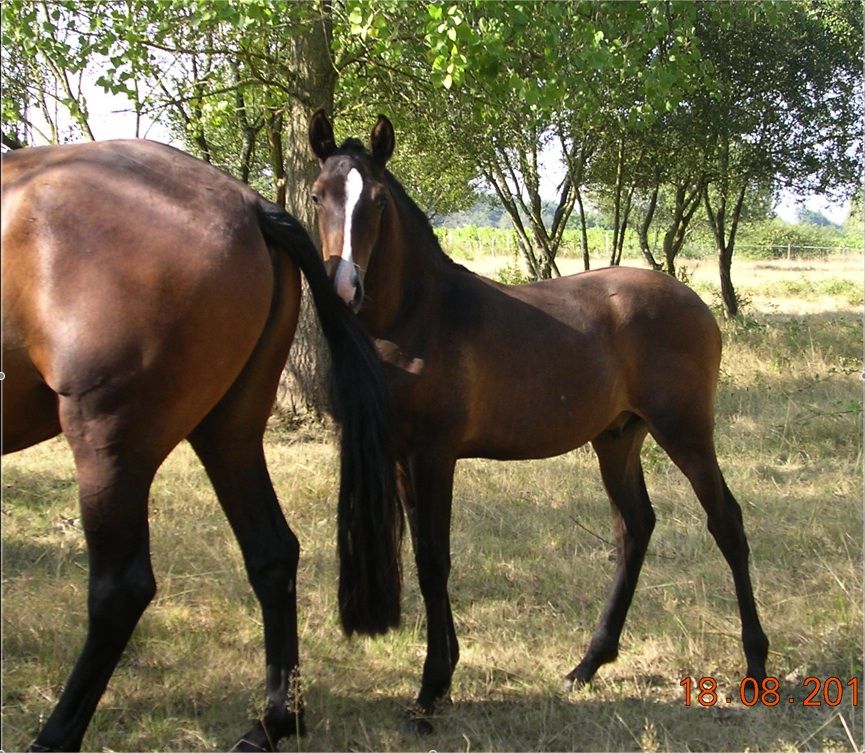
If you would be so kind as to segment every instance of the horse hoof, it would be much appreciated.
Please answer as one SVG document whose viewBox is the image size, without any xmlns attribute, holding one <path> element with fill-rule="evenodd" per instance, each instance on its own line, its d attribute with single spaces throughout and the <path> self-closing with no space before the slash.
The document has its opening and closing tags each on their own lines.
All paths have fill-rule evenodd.
<svg viewBox="0 0 865 753">
<path fill-rule="evenodd" d="M 298 714 L 292 713 L 269 719 L 266 728 L 260 719 L 243 737 L 237 741 L 231 750 L 252 752 L 261 751 L 275 751 L 279 742 L 282 738 L 295 735 L 300 736 L 305 736 L 306 732 L 303 710 Z"/>
<path fill-rule="evenodd" d="M 561 687 L 563 693 L 568 694 L 586 686 L 590 683 L 590 678 L 586 678 L 576 675 L 569 674 L 563 679 Z"/>
<path fill-rule="evenodd" d="M 55 750 L 54 748 L 47 747 L 34 742 L 26 749 L 27 753 L 48 753 Z"/>
<path fill-rule="evenodd" d="M 402 720 L 400 727 L 402 733 L 406 735 L 415 735 L 426 736 L 431 735 L 434 731 L 434 727 L 427 717 L 412 714 Z"/>
</svg>

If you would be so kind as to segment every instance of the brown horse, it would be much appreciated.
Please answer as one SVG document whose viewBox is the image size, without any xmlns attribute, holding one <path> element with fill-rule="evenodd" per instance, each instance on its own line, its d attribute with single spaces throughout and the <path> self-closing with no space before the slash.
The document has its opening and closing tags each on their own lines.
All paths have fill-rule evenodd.
<svg viewBox="0 0 865 753">
<path fill-rule="evenodd" d="M 300 544 L 282 514 L 265 465 L 262 437 L 297 322 L 300 297 L 300 269 L 307 278 L 331 352 L 333 407 L 342 424 L 339 535 L 342 550 L 341 611 L 361 631 L 379 633 L 398 623 L 401 512 L 395 489 L 391 399 L 373 346 L 332 288 L 318 253 L 298 221 L 240 182 L 173 148 L 146 141 L 119 141 L 22 150 L 3 155 L 2 187 L 4 452 L 19 450 L 63 432 L 71 445 L 79 482 L 81 517 L 89 554 L 89 626 L 85 645 L 56 707 L 33 744 L 33 750 L 77 750 L 99 700 L 139 618 L 156 591 L 148 540 L 148 492 L 157 467 L 180 441 L 187 437 L 206 469 L 242 551 L 250 581 L 262 608 L 266 657 L 266 711 L 237 745 L 239 749 L 274 749 L 278 739 L 302 729 L 301 699 L 293 697 L 290 681 L 298 666 L 295 580 Z"/>
<path fill-rule="evenodd" d="M 326 257 L 338 294 L 357 310 L 386 363 L 397 405 L 400 458 L 398 476 L 409 518 L 427 621 L 427 653 L 417 704 L 424 715 L 432 712 L 436 701 L 447 693 L 459 653 L 447 588 L 450 566 L 449 535 L 454 467 L 458 458 L 528 459 L 553 456 L 592 442 L 611 504 L 618 545 L 618 566 L 609 599 L 582 661 L 565 678 L 570 687 L 590 680 L 601 665 L 616 659 L 620 636 L 655 521 L 641 469 L 640 448 L 649 432 L 690 481 L 708 517 L 708 526 L 731 569 L 737 594 L 748 675 L 763 678 L 769 643 L 760 625 L 749 576 L 748 549 L 740 508 L 726 485 L 718 465 L 713 440 L 713 406 L 720 361 L 720 331 L 710 311 L 690 288 L 661 273 L 630 268 L 612 268 L 524 285 L 505 286 L 476 275 L 452 262 L 443 252 L 427 220 L 386 167 L 395 145 L 393 127 L 382 115 L 372 131 L 370 152 L 352 138 L 337 149 L 331 125 L 322 111 L 310 123 L 310 141 L 322 169 L 311 190 Z"/>
</svg>

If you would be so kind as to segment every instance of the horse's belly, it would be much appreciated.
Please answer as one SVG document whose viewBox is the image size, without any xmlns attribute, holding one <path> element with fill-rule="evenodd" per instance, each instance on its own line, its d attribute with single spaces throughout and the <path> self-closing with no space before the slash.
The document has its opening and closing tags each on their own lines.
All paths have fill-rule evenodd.
<svg viewBox="0 0 865 753">
<path fill-rule="evenodd" d="M 465 359 L 471 379 L 467 402 L 468 414 L 464 435 L 464 455 L 500 459 L 528 459 L 550 457 L 570 451 L 588 442 L 601 433 L 626 407 L 621 374 L 608 350 L 578 337 L 558 337 L 549 348 L 526 335 L 518 340 L 524 347 Z"/>
<path fill-rule="evenodd" d="M 554 390 L 541 395 L 526 390 L 501 399 L 493 408 L 487 407 L 482 418 L 476 412 L 474 425 L 469 425 L 461 453 L 465 457 L 483 457 L 502 460 L 539 459 L 563 454 L 587 443 L 604 431 L 623 409 L 609 393 L 595 394 L 590 401 L 582 396 Z"/>
<path fill-rule="evenodd" d="M 56 395 L 45 384 L 22 346 L 3 351 L 4 374 L 3 385 L 3 454 L 14 452 L 36 444 L 59 434 L 61 430 L 58 417 Z"/>
</svg>

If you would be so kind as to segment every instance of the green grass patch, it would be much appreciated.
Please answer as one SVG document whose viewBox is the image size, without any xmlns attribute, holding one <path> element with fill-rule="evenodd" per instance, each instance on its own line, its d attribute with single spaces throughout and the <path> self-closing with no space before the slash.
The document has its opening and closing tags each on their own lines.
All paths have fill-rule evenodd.
<svg viewBox="0 0 865 753">
<path fill-rule="evenodd" d="M 810 279 L 804 275 L 799 280 L 782 280 L 758 287 L 744 287 L 744 291 L 752 294 L 757 293 L 766 297 L 782 298 L 793 297 L 805 300 L 813 300 L 825 297 L 835 297 L 841 299 L 851 306 L 862 305 L 865 300 L 865 289 L 861 281 L 856 281 L 834 277 L 826 279 Z"/>
</svg>

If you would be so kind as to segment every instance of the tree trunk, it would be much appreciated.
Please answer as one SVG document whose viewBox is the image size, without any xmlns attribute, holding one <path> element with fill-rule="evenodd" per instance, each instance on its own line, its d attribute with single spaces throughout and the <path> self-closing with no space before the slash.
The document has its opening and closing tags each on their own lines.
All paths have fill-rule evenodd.
<svg viewBox="0 0 865 753">
<path fill-rule="evenodd" d="M 731 274 L 732 256 L 733 249 L 727 246 L 719 246 L 718 251 L 719 269 L 721 293 L 726 317 L 731 318 L 737 316 L 739 311 L 739 306 L 736 292 L 733 286 Z"/>
<path fill-rule="evenodd" d="M 285 155 L 283 147 L 283 109 L 270 109 L 265 116 L 265 129 L 270 155 L 270 164 L 272 171 L 273 201 L 281 207 L 286 208 L 287 175 L 286 174 Z"/>
<path fill-rule="evenodd" d="M 614 206 L 612 250 L 610 260 L 610 266 L 618 266 L 617 252 L 619 247 L 619 232 L 625 232 L 621 228 L 621 204 L 623 183 L 624 137 L 621 137 L 618 144 L 616 171 L 616 180 L 614 192 Z"/>
<path fill-rule="evenodd" d="M 519 246 L 532 280 L 561 276 L 556 257 L 563 241 L 564 233 L 576 202 L 583 169 L 590 149 L 586 141 L 582 144 L 578 163 L 573 163 L 573 155 L 567 153 L 567 147 L 563 144 L 569 164 L 569 173 L 560 187 L 553 218 L 548 229 L 545 223 L 538 165 L 538 150 L 541 134 L 536 130 L 527 131 L 525 140 L 518 145 L 492 143 L 489 153 L 479 158 L 478 165 L 484 178 L 493 188 L 510 218 L 519 242 Z"/>
<path fill-rule="evenodd" d="M 676 277 L 676 259 L 684 244 L 689 224 L 700 202 L 702 194 L 704 181 L 701 177 L 689 190 L 685 183 L 679 185 L 676 190 L 675 199 L 674 215 L 664 235 L 663 248 L 666 265 L 666 271 L 672 276 Z"/>
<path fill-rule="evenodd" d="M 617 227 L 614 236 L 614 245 L 611 266 L 620 266 L 627 228 L 632 207 L 632 200 L 636 185 L 632 185 L 625 197 L 623 207 L 619 198 L 617 198 L 616 221 Z"/>
<path fill-rule="evenodd" d="M 713 210 L 709 196 L 709 189 L 706 185 L 703 190 L 703 197 L 708 219 L 715 239 L 718 256 L 720 285 L 725 317 L 730 318 L 737 316 L 739 312 L 739 306 L 737 296 L 732 282 L 731 268 L 737 230 L 746 191 L 747 183 L 744 181 L 736 198 L 730 220 L 729 233 L 726 229 L 727 213 L 727 199 L 725 192 L 721 194 L 717 209 Z"/>
<path fill-rule="evenodd" d="M 638 232 L 640 247 L 644 257 L 652 269 L 656 270 L 660 270 L 661 266 L 655 259 L 649 241 L 649 231 L 656 209 L 660 186 L 657 182 L 652 193 L 648 207 L 643 221 L 640 225 Z"/>
<path fill-rule="evenodd" d="M 525 205 L 519 197 L 515 197 L 509 188 L 507 180 L 502 169 L 502 165 L 493 158 L 489 163 L 481 166 L 484 177 L 493 188 L 498 196 L 511 221 L 517 241 L 518 247 L 525 261 L 531 279 L 541 279 L 542 271 L 542 261 L 535 253 L 529 232 L 522 220 L 520 209 L 525 209 Z"/>
<path fill-rule="evenodd" d="M 281 119 L 280 140 L 283 158 L 280 196 L 288 211 L 299 219 L 318 243 L 315 216 L 309 197 L 309 189 L 318 172 L 318 166 L 308 146 L 308 124 L 313 113 L 320 107 L 332 113 L 336 75 L 330 51 L 332 22 L 330 2 L 322 2 L 306 23 L 300 24 L 284 39 L 286 64 L 299 84 L 297 96 L 286 100 L 280 114 Z M 280 387 L 279 407 L 295 417 L 308 411 L 318 416 L 329 407 L 326 377 L 329 361 L 327 349 L 308 289 L 305 284 L 298 327 Z"/>
<path fill-rule="evenodd" d="M 590 254 L 589 250 L 585 212 L 581 194 L 578 187 L 576 190 L 576 200 L 578 205 L 580 222 L 581 238 L 582 253 L 584 268 L 587 272 L 590 268 Z"/>
</svg>

